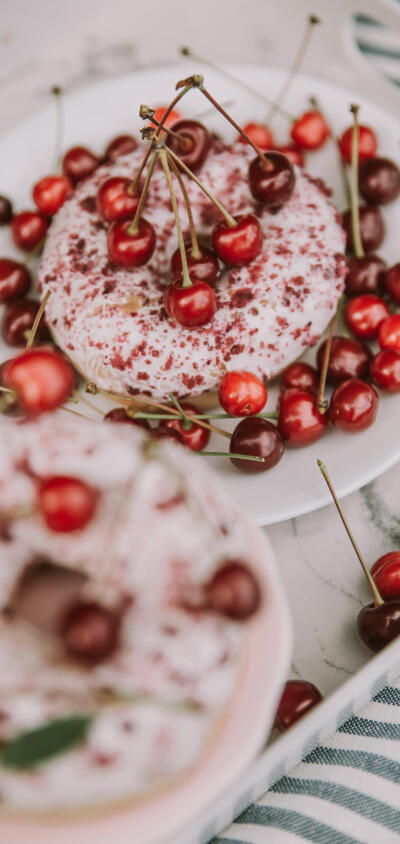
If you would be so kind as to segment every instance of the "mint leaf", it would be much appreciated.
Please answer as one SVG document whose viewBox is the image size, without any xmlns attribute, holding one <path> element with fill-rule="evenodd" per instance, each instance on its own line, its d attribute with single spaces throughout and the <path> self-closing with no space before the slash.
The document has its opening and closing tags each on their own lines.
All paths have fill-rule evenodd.
<svg viewBox="0 0 400 844">
<path fill-rule="evenodd" d="M 38 728 L 20 733 L 3 744 L 0 755 L 0 763 L 3 767 L 21 770 L 28 770 L 55 756 L 68 750 L 84 741 L 87 735 L 93 716 L 85 714 L 56 719 Z"/>
</svg>

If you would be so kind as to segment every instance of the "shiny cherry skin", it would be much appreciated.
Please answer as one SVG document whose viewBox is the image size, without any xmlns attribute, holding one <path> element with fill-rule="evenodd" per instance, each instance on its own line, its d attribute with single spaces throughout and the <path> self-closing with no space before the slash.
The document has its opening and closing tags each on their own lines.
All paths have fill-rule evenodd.
<svg viewBox="0 0 400 844">
<path fill-rule="evenodd" d="M 119 266 L 129 268 L 141 266 L 147 263 L 153 254 L 156 242 L 156 235 L 152 224 L 143 217 L 141 217 L 138 224 L 138 228 L 136 234 L 129 234 L 128 229 L 132 222 L 132 218 L 116 220 L 110 225 L 107 235 L 107 240 L 108 252 L 111 260 Z"/>
<path fill-rule="evenodd" d="M 222 407 L 227 413 L 236 416 L 247 416 L 261 412 L 266 403 L 268 395 L 266 387 L 262 380 L 253 373 L 244 371 L 229 371 L 223 377 L 219 387 L 219 400 Z"/>
<path fill-rule="evenodd" d="M 221 221 L 214 226 L 212 233 L 212 242 L 214 250 L 218 257 L 229 266 L 244 266 L 250 263 L 261 252 L 263 241 L 263 234 L 260 222 L 253 214 L 246 214 L 237 216 L 235 226 L 229 226 L 225 220 Z"/>
<path fill-rule="evenodd" d="M 120 623 L 120 617 L 116 612 L 95 602 L 79 601 L 69 608 L 63 619 L 60 632 L 65 650 L 71 657 L 90 664 L 100 663 L 111 656 L 118 646 Z"/>
<path fill-rule="evenodd" d="M 345 280 L 345 291 L 347 296 L 354 296 L 366 293 L 372 293 L 377 295 L 382 292 L 385 280 L 386 262 L 376 254 L 371 253 L 362 257 L 353 257 L 348 260 L 348 273 Z"/>
<path fill-rule="evenodd" d="M 247 620 L 257 612 L 261 602 L 261 591 L 257 580 L 250 568 L 239 560 L 227 560 L 215 573 L 205 587 L 205 595 L 207 607 L 220 615 L 239 621 Z"/>
<path fill-rule="evenodd" d="M 182 445 L 185 445 L 183 438 L 179 432 L 179 431 L 169 427 L 170 428 L 162 427 L 160 424 L 158 427 L 151 429 L 151 436 L 156 439 L 163 440 L 165 439 L 175 441 Z"/>
<path fill-rule="evenodd" d="M 335 336 L 332 341 L 331 351 L 327 373 L 327 379 L 329 383 L 336 385 L 350 378 L 365 378 L 368 374 L 370 361 L 372 356 L 370 349 L 367 345 L 351 338 L 347 338 L 343 336 Z M 317 357 L 319 369 L 322 369 L 323 361 L 326 345 L 326 341 L 324 341 L 319 348 Z"/>
<path fill-rule="evenodd" d="M 82 146 L 76 146 L 67 151 L 63 158 L 62 165 L 62 173 L 74 184 L 89 176 L 96 170 L 100 163 L 99 158 L 87 148 Z"/>
<path fill-rule="evenodd" d="M 379 558 L 371 568 L 371 573 L 381 596 L 386 602 L 395 599 L 400 599 L 400 550 L 387 553 Z"/>
<path fill-rule="evenodd" d="M 26 332 L 31 330 L 39 308 L 38 304 L 32 301 L 24 299 L 18 299 L 9 303 L 6 307 L 3 313 L 1 328 L 1 334 L 3 339 L 9 346 L 16 347 L 25 347 L 27 342 Z M 48 332 L 45 323 L 41 321 L 36 335 L 37 339 L 48 339 Z"/>
<path fill-rule="evenodd" d="M 269 151 L 264 154 L 265 162 L 264 166 L 258 156 L 249 164 L 249 184 L 251 193 L 256 200 L 265 205 L 270 209 L 275 210 L 279 209 L 289 198 L 293 191 L 295 183 L 295 174 L 292 164 L 287 157 L 279 152 L 273 151 Z"/>
<path fill-rule="evenodd" d="M 336 428 L 349 433 L 357 433 L 370 427 L 375 420 L 378 411 L 379 399 L 377 392 L 373 386 L 360 379 L 353 378 L 343 382 L 336 388 L 331 398 L 329 410 L 330 421 Z"/>
<path fill-rule="evenodd" d="M 370 366 L 370 373 L 373 383 L 379 388 L 386 392 L 392 393 L 396 393 L 400 391 L 400 350 L 390 348 L 381 350 L 372 360 Z"/>
<path fill-rule="evenodd" d="M 316 399 L 312 394 L 306 391 L 297 389 L 287 389 L 280 398 L 278 427 L 286 447 L 303 447 L 319 439 L 324 433 L 329 423 L 328 413 L 321 413 L 318 409 Z"/>
<path fill-rule="evenodd" d="M 51 175 L 44 177 L 34 185 L 32 192 L 33 200 L 40 211 L 47 216 L 51 216 L 55 215 L 67 198 L 72 193 L 73 185 L 70 179 L 63 175 Z"/>
<path fill-rule="evenodd" d="M 219 274 L 219 264 L 217 256 L 209 247 L 199 244 L 199 248 L 201 253 L 200 257 L 194 257 L 192 254 L 192 248 L 191 243 L 185 243 L 185 249 L 191 281 L 199 281 L 204 282 L 210 285 L 214 284 Z M 177 281 L 182 279 L 182 263 L 180 250 L 178 247 L 171 257 L 170 266 L 171 277 L 172 281 Z"/>
<path fill-rule="evenodd" d="M 294 142 L 299 148 L 307 150 L 316 150 L 323 146 L 330 134 L 329 128 L 322 114 L 317 110 L 310 110 L 306 112 L 293 123 L 291 130 L 291 137 Z"/>
<path fill-rule="evenodd" d="M 288 366 L 283 372 L 281 380 L 281 390 L 284 391 L 292 388 L 312 393 L 316 393 L 319 383 L 319 376 L 318 371 L 314 367 L 307 363 L 302 361 L 298 361 Z"/>
<path fill-rule="evenodd" d="M 347 302 L 344 312 L 345 320 L 348 327 L 356 338 L 368 340 L 376 337 L 380 325 L 390 314 L 389 308 L 383 300 L 374 294 L 364 294 L 354 298 Z"/>
<path fill-rule="evenodd" d="M 185 423 L 180 419 L 162 420 L 161 426 L 170 429 L 178 431 L 185 445 L 190 449 L 194 451 L 202 451 L 208 443 L 210 438 L 210 431 L 198 425 L 193 421 L 188 429 L 185 427 Z M 192 414 L 198 413 L 197 408 L 189 403 L 182 403 L 181 406 L 188 417 Z"/>
<path fill-rule="evenodd" d="M 8 225 L 11 221 L 13 216 L 13 210 L 11 201 L 6 197 L 0 194 L 0 226 Z"/>
<path fill-rule="evenodd" d="M 376 136 L 374 132 L 370 127 L 360 124 L 358 127 L 358 161 L 361 162 L 375 156 L 378 145 Z M 338 143 L 342 158 L 347 164 L 351 164 L 352 152 L 353 125 L 344 131 L 341 136 Z"/>
<path fill-rule="evenodd" d="M 368 648 L 374 652 L 378 652 L 384 647 L 400 635 L 400 600 L 393 600 L 384 603 L 377 607 L 374 603 L 363 607 L 358 614 L 357 623 L 357 627 L 360 638 Z"/>
<path fill-rule="evenodd" d="M 181 115 L 177 110 L 173 109 L 168 116 L 164 124 L 168 128 L 172 127 L 178 121 L 181 119 Z M 160 122 L 163 118 L 167 108 L 166 106 L 158 106 L 155 111 L 154 116 L 156 121 Z"/>
<path fill-rule="evenodd" d="M 198 121 L 186 119 L 183 119 L 173 123 L 173 131 L 179 135 L 179 139 L 172 135 L 168 135 L 166 139 L 166 143 L 169 148 L 178 155 L 181 160 L 190 170 L 195 171 L 199 170 L 206 159 L 210 147 L 211 137 L 206 127 Z"/>
<path fill-rule="evenodd" d="M 28 252 L 35 248 L 45 238 L 48 226 L 48 221 L 45 215 L 38 211 L 22 211 L 14 216 L 11 223 L 11 235 L 16 246 L 23 251 Z"/>
<path fill-rule="evenodd" d="M 137 419 L 129 415 L 124 407 L 118 407 L 110 410 L 104 417 L 104 421 L 109 421 L 118 424 L 127 424 L 143 428 L 149 431 L 150 427 L 148 420 L 144 419 Z"/>
<path fill-rule="evenodd" d="M 0 258 L 0 305 L 23 297 L 30 289 L 32 281 L 31 275 L 27 267 L 23 264 L 12 259 L 4 258 Z"/>
<path fill-rule="evenodd" d="M 257 416 L 250 416 L 241 420 L 233 432 L 230 443 L 230 453 L 249 455 L 263 458 L 263 461 L 242 460 L 236 457 L 230 457 L 232 464 L 244 473 L 255 473 L 264 472 L 272 468 L 281 460 L 284 450 L 282 439 L 277 427 L 268 420 Z"/>
<path fill-rule="evenodd" d="M 66 476 L 53 476 L 40 481 L 37 493 L 39 510 L 49 530 L 62 533 L 81 530 L 87 526 L 94 516 L 98 500 L 98 495 L 97 491 L 80 479 Z"/>
<path fill-rule="evenodd" d="M 275 150 L 283 155 L 293 164 L 299 167 L 305 167 L 305 160 L 304 153 L 301 149 L 294 145 L 288 145 L 286 146 L 278 146 L 274 147 Z"/>
<path fill-rule="evenodd" d="M 395 163 L 386 158 L 371 158 L 361 164 L 359 170 L 359 185 L 360 193 L 367 203 L 374 205 L 382 205 L 390 203 L 396 199 L 400 192 L 400 171 Z"/>
<path fill-rule="evenodd" d="M 359 205 L 360 232 L 362 245 L 365 252 L 373 252 L 379 248 L 384 240 L 385 232 L 385 224 L 380 209 L 372 205 Z M 347 244 L 349 249 L 354 251 L 354 247 L 352 230 L 351 211 L 346 211 L 343 215 L 343 226 L 347 235 Z"/>
<path fill-rule="evenodd" d="M 136 191 L 131 180 L 127 178 L 115 176 L 108 179 L 100 186 L 97 195 L 97 208 L 102 218 L 108 222 L 112 222 L 120 218 L 133 217 L 139 204 L 140 192 Z"/>
<path fill-rule="evenodd" d="M 104 156 L 107 161 L 113 161 L 121 156 L 126 155 L 134 151 L 137 147 L 137 140 L 131 135 L 127 134 L 123 134 L 116 137 L 110 141 L 105 150 Z"/>
<path fill-rule="evenodd" d="M 400 313 L 388 315 L 379 326 L 378 333 L 378 342 L 382 349 L 395 349 L 400 352 Z"/>
<path fill-rule="evenodd" d="M 279 731 L 283 732 L 291 726 L 322 700 L 321 692 L 310 682 L 301 680 L 290 680 L 285 685 L 278 707 L 275 718 L 275 724 Z"/>
<path fill-rule="evenodd" d="M 179 280 L 170 284 L 165 288 L 163 297 L 165 309 L 169 317 L 176 320 L 179 324 L 187 328 L 201 327 L 209 323 L 212 319 L 217 309 L 217 302 L 214 290 L 206 283 L 200 281 L 196 281 L 190 286 L 184 288 Z"/>
<path fill-rule="evenodd" d="M 24 412 L 30 416 L 36 416 L 42 413 L 51 411 L 62 405 L 74 390 L 75 374 L 70 364 L 60 355 L 51 349 L 43 347 L 36 347 L 19 355 L 4 365 L 3 374 L 4 385 L 14 390 L 18 396 L 19 404 Z"/>
<path fill-rule="evenodd" d="M 385 279 L 385 285 L 386 291 L 391 298 L 395 303 L 400 305 L 400 264 L 399 262 L 387 271 Z"/>
<path fill-rule="evenodd" d="M 273 146 L 273 137 L 269 128 L 263 124 L 254 122 L 250 122 L 243 127 L 245 134 L 262 150 L 270 150 Z M 247 142 L 243 136 L 239 135 L 238 138 L 239 142 L 246 144 Z"/>
</svg>

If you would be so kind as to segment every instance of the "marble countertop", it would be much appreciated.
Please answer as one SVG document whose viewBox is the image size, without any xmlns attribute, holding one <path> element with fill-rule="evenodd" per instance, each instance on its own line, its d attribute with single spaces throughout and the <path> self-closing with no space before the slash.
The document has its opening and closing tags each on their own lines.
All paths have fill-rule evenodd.
<svg viewBox="0 0 400 844">
<path fill-rule="evenodd" d="M 0 31 L 0 122 L 2 132 L 39 107 L 48 97 L 50 85 L 58 83 L 67 91 L 93 80 L 152 64 L 175 60 L 177 44 L 195 43 L 197 49 L 222 60 L 266 61 L 270 58 L 272 39 L 266 20 L 277 11 L 274 0 L 202 0 L 198 13 L 194 3 L 185 4 L 179 0 L 153 0 L 150 10 L 137 0 L 116 0 L 111 4 L 101 0 L 39 0 L 29 4 L 24 0 L 2 0 Z M 293 675 L 314 681 L 325 695 L 339 685 L 369 658 L 369 653 L 359 641 L 355 629 L 355 617 L 361 605 L 369 600 L 368 587 L 333 505 L 315 513 L 270 527 L 268 533 L 275 549 L 293 613 L 295 632 Z M 399 464 L 376 481 L 345 499 L 344 508 L 363 552 L 370 563 L 383 553 L 400 547 L 400 512 L 398 506 L 400 468 Z M 287 33 L 288 48 L 292 49 L 291 38 L 298 39 L 298 31 Z M 286 0 L 286 6 L 298 13 L 300 4 Z M 304 4 L 302 15 L 310 10 Z M 318 10 L 319 1 L 313 5 Z"/>
</svg>

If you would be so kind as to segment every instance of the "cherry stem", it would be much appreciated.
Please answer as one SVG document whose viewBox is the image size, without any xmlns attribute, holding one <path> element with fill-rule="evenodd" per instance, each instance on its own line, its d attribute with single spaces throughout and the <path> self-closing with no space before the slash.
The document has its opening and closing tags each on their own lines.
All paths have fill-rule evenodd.
<svg viewBox="0 0 400 844">
<path fill-rule="evenodd" d="M 45 295 L 38 310 L 27 341 L 25 351 L 29 351 L 33 345 L 39 325 L 43 316 L 46 306 L 51 294 L 51 290 L 48 290 Z"/>
<path fill-rule="evenodd" d="M 339 140 L 335 135 L 332 125 L 327 117 L 318 100 L 314 95 L 309 99 L 311 107 L 321 113 L 328 128 L 330 137 L 333 139 L 338 159 L 338 162 L 342 178 L 344 193 L 349 205 L 350 203 L 350 193 L 348 177 L 346 168 L 341 154 Z"/>
<path fill-rule="evenodd" d="M 320 23 L 320 19 L 316 15 L 312 14 L 307 17 L 306 27 L 291 67 L 286 78 L 283 83 L 282 87 L 278 93 L 275 101 L 271 107 L 266 119 L 267 125 L 271 122 L 278 108 L 278 104 L 284 102 L 292 85 L 294 79 L 300 69 L 306 54 L 315 26 Z"/>
<path fill-rule="evenodd" d="M 25 266 L 28 265 L 31 260 L 37 257 L 40 253 L 43 247 L 45 240 L 44 236 L 25 256 L 23 263 Z"/>
<path fill-rule="evenodd" d="M 0 392 L 3 393 L 10 394 L 16 397 L 17 395 L 16 391 L 10 388 L 0 385 Z"/>
<path fill-rule="evenodd" d="M 182 147 L 187 147 L 191 140 L 186 136 L 177 132 L 170 128 L 163 126 L 162 131 L 169 136 L 176 139 Z M 157 120 L 154 115 L 154 110 L 147 106 L 142 105 L 140 108 L 140 115 L 144 120 L 146 119 L 153 123 L 155 127 L 160 127 L 160 121 Z M 154 131 L 154 127 L 146 127 L 141 130 L 142 137 L 145 138 L 148 132 L 151 138 L 151 132 Z"/>
<path fill-rule="evenodd" d="M 166 120 L 173 109 L 178 102 L 194 85 L 190 84 L 183 87 L 173 99 L 165 111 L 155 133 L 158 138 Z M 146 152 L 143 160 L 136 175 L 132 185 L 132 190 L 133 194 L 137 190 L 144 168 L 153 149 L 153 140 L 152 140 Z"/>
<path fill-rule="evenodd" d="M 201 456 L 216 457 L 234 458 L 256 462 L 264 462 L 264 458 L 262 457 L 245 454 L 235 453 L 230 453 L 214 451 L 200 451 L 195 453 Z"/>
<path fill-rule="evenodd" d="M 77 399 L 78 402 L 82 402 L 84 404 L 90 409 L 94 411 L 103 417 L 103 411 L 95 405 L 88 401 L 86 397 L 76 391 L 75 391 L 73 395 L 73 397 Z"/>
<path fill-rule="evenodd" d="M 182 287 L 187 288 L 192 286 L 192 282 L 190 278 L 188 266 L 185 246 L 177 202 L 171 175 L 168 159 L 165 148 L 161 148 L 158 152 L 160 159 L 166 178 L 169 190 L 171 203 L 175 219 L 182 266 Z"/>
<path fill-rule="evenodd" d="M 229 227 L 236 227 L 237 223 L 233 216 L 226 210 L 222 204 L 209 190 L 174 152 L 168 148 L 166 148 L 167 155 L 177 163 L 198 186 L 205 194 L 220 212 Z"/>
<path fill-rule="evenodd" d="M 134 217 L 131 223 L 126 230 L 127 234 L 132 235 L 136 235 L 138 231 L 140 219 L 146 198 L 154 169 L 157 159 L 157 152 L 155 151 L 149 165 L 147 172 L 145 181 Z"/>
<path fill-rule="evenodd" d="M 335 491 L 332 485 L 326 466 L 322 461 L 318 459 L 317 463 L 320 470 L 328 487 L 340 517 L 350 540 L 368 581 L 373 594 L 376 606 L 381 606 L 384 602 L 378 590 L 371 574 L 363 558 L 345 517 L 336 495 Z"/>
<path fill-rule="evenodd" d="M 226 413 L 213 413 L 195 414 L 190 413 L 190 419 L 198 420 L 201 419 L 211 420 L 216 419 L 243 419 L 244 417 Z M 161 420 L 171 418 L 171 414 L 161 414 L 140 412 L 136 412 L 132 415 L 138 419 Z M 269 413 L 261 414 L 252 414 L 252 417 L 278 420 L 279 416 L 279 413 L 274 411 Z M 179 418 L 178 416 L 173 418 Z"/>
<path fill-rule="evenodd" d="M 171 157 L 170 161 L 174 174 L 179 184 L 186 208 L 189 224 L 191 243 L 191 256 L 196 260 L 200 259 L 202 255 L 199 245 L 195 228 L 191 205 L 185 184 L 180 172 L 174 160 Z"/>
<path fill-rule="evenodd" d="M 56 109 L 56 131 L 54 149 L 54 168 L 57 172 L 60 163 L 63 132 L 63 117 L 62 88 L 59 86 L 53 86 L 51 90 L 52 95 L 54 96 Z"/>
<path fill-rule="evenodd" d="M 365 254 L 363 249 L 360 230 L 359 207 L 358 172 L 358 145 L 359 147 L 358 117 L 359 105 L 353 104 L 349 107 L 354 119 L 352 134 L 351 155 L 351 173 L 350 184 L 351 212 L 353 241 L 355 256 L 360 259 Z"/>
<path fill-rule="evenodd" d="M 331 323 L 324 351 L 323 360 L 320 377 L 319 388 L 317 398 L 317 404 L 318 410 L 322 413 L 326 413 L 328 406 L 328 402 L 324 399 L 327 374 L 331 355 L 331 351 L 335 328 L 339 312 L 340 312 L 344 297 L 342 295 L 339 299 L 336 310 Z"/>
<path fill-rule="evenodd" d="M 183 426 L 187 431 L 192 427 L 193 423 L 191 422 L 181 406 L 179 402 L 173 394 L 174 393 L 169 393 L 169 397 L 172 403 L 178 411 L 183 421 Z"/>
<path fill-rule="evenodd" d="M 250 144 L 260 159 L 264 168 L 268 170 L 272 166 L 265 157 L 264 153 L 261 149 L 247 134 L 243 129 L 226 111 L 214 98 L 202 84 L 198 87 L 204 95 L 211 103 L 215 107 L 246 141 L 246 142 Z"/>
</svg>

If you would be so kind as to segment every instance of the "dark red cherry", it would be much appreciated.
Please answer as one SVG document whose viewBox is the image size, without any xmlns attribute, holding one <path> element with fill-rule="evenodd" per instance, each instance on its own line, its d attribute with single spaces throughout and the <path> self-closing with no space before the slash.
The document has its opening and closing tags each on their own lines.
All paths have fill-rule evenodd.
<svg viewBox="0 0 400 844">
<path fill-rule="evenodd" d="M 387 553 L 379 558 L 371 568 L 371 573 L 380 594 L 384 601 L 389 601 L 395 599 L 400 599 L 400 550 Z"/>
<path fill-rule="evenodd" d="M 249 182 L 250 190 L 254 198 L 268 207 L 273 210 L 279 209 L 289 198 L 293 191 L 295 183 L 295 176 L 293 166 L 287 157 L 276 151 L 271 151 L 264 154 L 265 161 L 265 165 L 260 159 L 258 155 L 250 164 L 249 169 Z"/>
<path fill-rule="evenodd" d="M 122 176 L 110 177 L 100 187 L 97 194 L 97 206 L 99 213 L 108 223 L 124 217 L 133 217 L 139 204 L 140 194 L 135 188 L 131 180 Z"/>
<path fill-rule="evenodd" d="M 248 566 L 237 560 L 227 560 L 215 573 L 205 587 L 205 595 L 208 607 L 217 613 L 236 620 L 245 620 L 254 615 L 260 606 L 261 600 L 261 593 L 259 585 L 253 573 Z"/>
<path fill-rule="evenodd" d="M 378 341 L 382 349 L 395 349 L 400 352 L 400 313 L 388 315 L 380 324 L 378 331 Z"/>
<path fill-rule="evenodd" d="M 367 203 L 374 205 L 382 205 L 387 204 L 395 200 L 400 192 L 400 171 L 395 163 L 386 158 L 378 157 L 380 158 L 371 158 L 360 165 L 359 172 L 359 185 L 360 193 Z"/>
<path fill-rule="evenodd" d="M 383 300 L 374 294 L 363 294 L 352 299 L 346 303 L 344 314 L 346 322 L 349 328 L 356 337 L 362 339 L 372 339 L 377 335 L 378 329 L 383 320 L 390 315 L 389 308 Z"/>
<path fill-rule="evenodd" d="M 104 417 L 104 421 L 110 421 L 114 423 L 121 424 L 127 424 L 146 429 L 150 429 L 150 425 L 148 420 L 144 419 L 136 418 L 129 415 L 124 407 L 118 407 L 110 410 Z"/>
<path fill-rule="evenodd" d="M 261 150 L 270 150 L 273 146 L 273 137 L 271 131 L 267 126 L 260 123 L 250 122 L 243 127 L 246 134 Z M 247 142 L 245 138 L 240 134 L 238 137 L 239 142 L 246 144 Z"/>
<path fill-rule="evenodd" d="M 254 215 L 250 214 L 237 216 L 235 226 L 229 226 L 225 220 L 221 221 L 214 226 L 212 233 L 212 241 L 214 250 L 220 259 L 229 266 L 244 266 L 251 262 L 261 251 L 263 240 L 263 234 L 260 222 Z"/>
<path fill-rule="evenodd" d="M 293 388 L 302 391 L 313 393 L 317 391 L 319 383 L 319 375 L 316 368 L 307 363 L 302 361 L 298 361 L 288 366 L 282 374 L 281 387 L 282 391 Z"/>
<path fill-rule="evenodd" d="M 323 699 L 318 689 L 311 683 L 307 681 L 297 680 L 291 680 L 286 683 L 278 707 L 275 719 L 275 725 L 282 733 Z"/>
<path fill-rule="evenodd" d="M 381 258 L 373 253 L 360 257 L 353 257 L 348 260 L 348 272 L 345 282 L 345 291 L 347 296 L 356 296 L 365 293 L 370 293 L 377 294 L 381 293 L 384 285 L 385 278 L 386 262 Z"/>
<path fill-rule="evenodd" d="M 198 244 L 201 253 L 199 257 L 193 257 L 191 243 L 185 243 L 185 249 L 190 277 L 192 281 L 200 281 L 212 285 L 218 276 L 219 272 L 219 267 L 218 258 L 212 250 L 202 244 Z M 172 281 L 177 281 L 182 279 L 182 263 L 180 250 L 178 247 L 171 257 L 170 268 Z"/>
<path fill-rule="evenodd" d="M 343 382 L 337 387 L 331 397 L 329 413 L 330 420 L 335 427 L 343 431 L 351 433 L 357 433 L 370 427 L 375 420 L 378 411 L 379 399 L 377 392 L 373 386 L 359 379 L 354 378 Z"/>
<path fill-rule="evenodd" d="M 93 602 L 80 601 L 72 606 L 66 613 L 61 626 L 61 635 L 65 649 L 70 656 L 91 664 L 100 662 L 110 657 L 117 648 L 119 635 L 120 623 L 119 615 L 115 611 Z"/>
<path fill-rule="evenodd" d="M 29 291 L 32 280 L 31 275 L 27 267 L 22 263 L 6 258 L 0 258 L 0 304 L 6 303 L 16 299 L 22 298 Z"/>
<path fill-rule="evenodd" d="M 34 185 L 32 192 L 33 200 L 40 211 L 47 216 L 53 216 L 61 207 L 73 189 L 73 185 L 70 179 L 63 175 L 50 175 L 43 178 Z"/>
<path fill-rule="evenodd" d="M 110 258 L 118 265 L 129 268 L 141 266 L 147 263 L 153 254 L 156 242 L 156 235 L 152 224 L 142 217 L 141 217 L 138 224 L 136 233 L 130 234 L 128 230 L 132 223 L 132 218 L 116 220 L 110 225 L 107 235 L 107 245 Z"/>
<path fill-rule="evenodd" d="M 297 389 L 287 389 L 280 398 L 278 427 L 285 444 L 290 447 L 303 447 L 319 439 L 327 428 L 329 421 L 327 413 L 322 413 L 318 410 L 316 398 L 309 392 Z"/>
<path fill-rule="evenodd" d="M 378 145 L 376 136 L 374 132 L 370 127 L 363 125 L 358 125 L 358 158 L 359 162 L 372 158 L 376 153 Z M 339 140 L 339 148 L 343 159 L 346 163 L 351 164 L 352 152 L 353 125 L 343 132 Z"/>
<path fill-rule="evenodd" d="M 48 226 L 48 219 L 39 211 L 23 211 L 13 216 L 11 224 L 11 235 L 16 246 L 23 251 L 28 252 L 35 248 L 45 237 Z"/>
<path fill-rule="evenodd" d="M 278 146 L 274 147 L 275 150 L 283 155 L 293 164 L 299 167 L 305 167 L 305 159 L 303 151 L 299 148 L 294 145 L 289 145 L 287 146 Z"/>
<path fill-rule="evenodd" d="M 387 271 L 385 279 L 385 285 L 386 291 L 391 298 L 395 303 L 400 305 L 400 263 L 397 263 Z"/>
<path fill-rule="evenodd" d="M 360 232 L 362 245 L 365 252 L 372 252 L 379 248 L 384 240 L 385 230 L 384 221 L 380 209 L 372 205 L 359 205 Z M 354 247 L 352 230 L 351 211 L 346 211 L 343 215 L 343 226 L 347 235 L 347 244 L 349 249 L 354 251 Z"/>
<path fill-rule="evenodd" d="M 75 374 L 70 364 L 60 355 L 51 349 L 43 348 L 34 348 L 31 350 L 23 353 L 6 363 L 3 367 L 3 376 L 4 385 L 16 391 L 20 406 L 27 415 L 34 416 L 51 411 L 62 405 L 73 392 L 75 381 Z"/>
<path fill-rule="evenodd" d="M 291 136 L 293 141 L 299 148 L 307 150 L 315 150 L 320 148 L 325 142 L 330 135 L 330 131 L 324 117 L 319 111 L 314 109 L 306 112 L 297 119 L 293 124 L 291 130 Z"/>
<path fill-rule="evenodd" d="M 169 284 L 164 291 L 164 306 L 167 313 L 170 317 L 186 328 L 191 328 L 200 327 L 207 324 L 212 320 L 217 308 L 216 296 L 214 290 L 206 283 L 199 281 L 194 282 L 191 286 L 183 287 L 180 281 Z"/>
<path fill-rule="evenodd" d="M 246 460 L 235 457 L 230 458 L 235 467 L 246 473 L 255 473 L 267 471 L 275 466 L 282 458 L 284 449 L 282 439 L 277 427 L 268 420 L 257 416 L 250 416 L 241 420 L 233 432 L 230 443 L 230 453 L 249 455 L 263 458 L 263 462 Z"/>
<path fill-rule="evenodd" d="M 336 385 L 350 378 L 363 378 L 368 375 L 370 361 L 372 356 L 370 349 L 367 345 L 351 338 L 347 338 L 343 336 L 335 336 L 332 341 L 331 351 L 327 373 L 327 380 L 332 384 Z M 319 369 L 322 369 L 323 362 L 326 345 L 325 340 L 319 348 L 317 357 Z"/>
<path fill-rule="evenodd" d="M 0 227 L 8 224 L 11 222 L 13 214 L 13 210 L 11 201 L 6 197 L 0 194 Z"/>
<path fill-rule="evenodd" d="M 176 441 L 182 445 L 184 445 L 184 440 L 179 431 L 169 427 L 170 428 L 162 427 L 161 425 L 151 430 L 151 434 L 153 438 L 163 440 L 163 439 Z"/>
<path fill-rule="evenodd" d="M 64 175 L 70 179 L 73 184 L 75 184 L 93 173 L 99 165 L 100 161 L 98 157 L 88 149 L 82 146 L 76 146 L 67 151 L 62 162 L 62 170 Z"/>
<path fill-rule="evenodd" d="M 261 412 L 266 403 L 268 395 L 264 382 L 253 373 L 245 371 L 228 371 L 223 377 L 219 387 L 219 399 L 222 407 L 229 414 L 236 416 L 247 416 Z"/>
<path fill-rule="evenodd" d="M 132 135 L 126 134 L 122 134 L 111 140 L 107 146 L 105 152 L 105 159 L 109 161 L 113 161 L 123 155 L 127 155 L 135 150 L 137 146 L 137 141 Z"/>
<path fill-rule="evenodd" d="M 186 119 L 182 119 L 173 123 L 173 135 L 168 135 L 166 139 L 166 144 L 184 163 L 188 167 L 193 171 L 198 170 L 204 162 L 207 156 L 210 147 L 211 137 L 207 129 L 198 121 Z M 178 133 L 179 139 L 175 136 Z"/>
<path fill-rule="evenodd" d="M 368 648 L 374 652 L 378 652 L 397 637 L 400 633 L 400 600 L 392 600 L 384 603 L 378 606 L 371 604 L 363 607 L 358 614 L 357 623 L 357 627 L 360 638 Z"/>
<path fill-rule="evenodd" d="M 182 439 L 184 444 L 193 451 L 202 451 L 206 446 L 210 438 L 210 431 L 198 425 L 193 421 L 188 428 L 184 421 L 180 419 L 162 420 L 161 427 L 176 430 Z M 187 416 L 198 413 L 197 407 L 184 402 L 181 406 Z"/>
<path fill-rule="evenodd" d="M 400 391 L 400 350 L 388 348 L 381 351 L 372 359 L 370 366 L 370 373 L 372 380 L 376 386 L 385 391 L 391 393 L 395 393 Z"/>
<path fill-rule="evenodd" d="M 38 489 L 38 504 L 40 512 L 50 531 L 65 533 L 80 530 L 86 527 L 93 517 L 97 506 L 98 498 L 98 492 L 82 480 L 73 477 L 63 476 L 54 476 L 41 480 Z"/>
<path fill-rule="evenodd" d="M 31 330 L 39 308 L 38 304 L 32 301 L 24 299 L 18 299 L 11 302 L 5 307 L 2 318 L 1 331 L 2 337 L 7 344 L 13 347 L 25 347 L 28 339 L 28 333 Z M 38 330 L 36 335 L 37 339 L 48 339 L 48 331 L 44 321 L 42 320 L 39 325 Z"/>
</svg>

